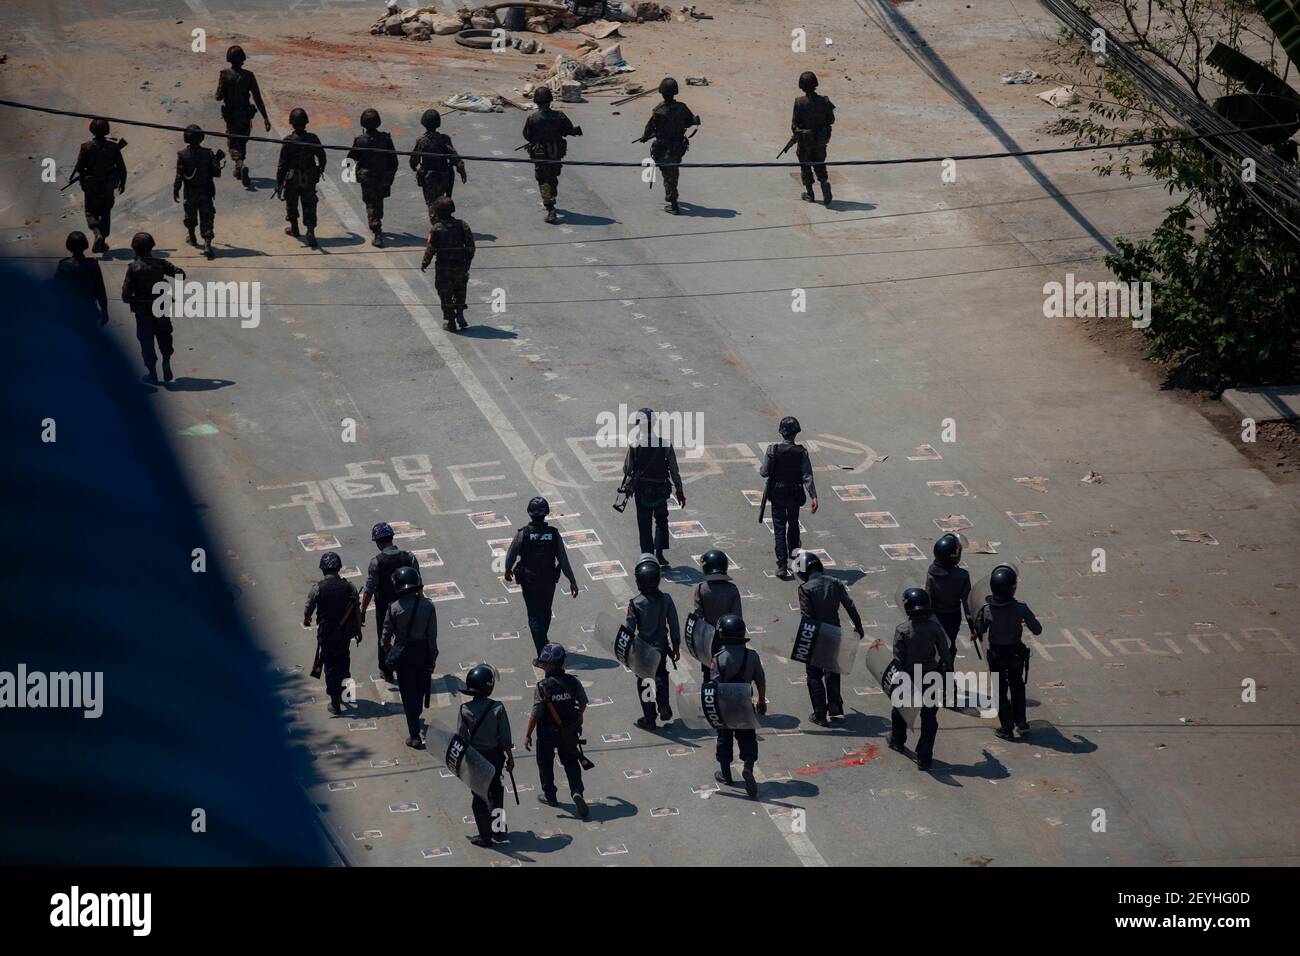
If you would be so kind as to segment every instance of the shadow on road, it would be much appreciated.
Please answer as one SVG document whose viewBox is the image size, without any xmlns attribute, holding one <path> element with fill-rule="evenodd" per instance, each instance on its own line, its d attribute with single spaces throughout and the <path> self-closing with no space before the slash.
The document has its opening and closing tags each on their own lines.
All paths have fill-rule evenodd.
<svg viewBox="0 0 1300 956">
<path fill-rule="evenodd" d="M 471 324 L 466 328 L 459 331 L 457 336 L 468 338 L 506 340 L 511 339 L 516 339 L 518 336 L 516 332 L 486 325 L 477 325 Z"/>
<path fill-rule="evenodd" d="M 740 215 L 737 210 L 732 209 L 708 207 L 686 202 L 679 202 L 680 215 L 698 218 L 734 218 Z"/>
<path fill-rule="evenodd" d="M 163 389 L 167 391 L 182 392 L 196 392 L 211 391 L 227 387 L 236 384 L 233 380 L 184 377 L 180 377 L 169 383 L 164 383 Z"/>
<path fill-rule="evenodd" d="M 563 209 L 558 209 L 561 223 L 567 225 L 604 226 L 619 224 L 619 220 L 607 217 L 574 212 Z"/>
</svg>

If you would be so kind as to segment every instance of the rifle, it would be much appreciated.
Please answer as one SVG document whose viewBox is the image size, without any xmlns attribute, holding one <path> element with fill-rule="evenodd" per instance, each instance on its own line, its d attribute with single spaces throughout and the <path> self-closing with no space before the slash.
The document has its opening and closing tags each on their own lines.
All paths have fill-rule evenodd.
<svg viewBox="0 0 1300 956">
<path fill-rule="evenodd" d="M 584 771 L 591 771 L 595 766 L 594 762 L 587 758 L 583 752 L 581 747 L 582 741 L 575 731 L 575 741 L 578 751 L 578 758 L 580 765 Z M 552 701 L 546 697 L 545 702 L 549 714 L 562 734 L 564 733 L 564 726 Z"/>
<path fill-rule="evenodd" d="M 433 676 L 432 669 L 429 674 L 429 678 L 424 695 L 423 704 L 426 709 L 430 706 L 432 689 Z"/>
<path fill-rule="evenodd" d="M 320 679 L 322 672 L 322 644 L 318 641 L 315 651 L 311 672 L 311 676 L 316 679 Z"/>
<path fill-rule="evenodd" d="M 520 802 L 517 785 L 512 770 L 507 770 L 511 783 L 511 787 L 515 797 L 518 806 Z"/>
<path fill-rule="evenodd" d="M 626 475 L 616 491 L 616 498 L 612 508 L 620 513 L 624 512 L 630 499 L 634 492 L 635 484 L 642 472 L 639 468 Z"/>
<path fill-rule="evenodd" d="M 777 158 L 778 160 L 782 156 L 797 142 L 798 134 L 794 133 L 782 150 L 778 153 Z"/>
<path fill-rule="evenodd" d="M 283 181 L 277 181 L 277 184 L 271 195 L 272 199 L 283 200 L 283 191 L 285 184 Z"/>
<path fill-rule="evenodd" d="M 772 481 L 772 476 L 770 472 L 766 480 L 760 504 L 760 508 L 759 525 L 764 523 L 765 512 L 769 498 Z"/>
<path fill-rule="evenodd" d="M 80 178 L 75 171 L 70 177 L 68 183 L 61 187 L 60 192 L 64 191 L 74 184 L 80 181 Z"/>
</svg>

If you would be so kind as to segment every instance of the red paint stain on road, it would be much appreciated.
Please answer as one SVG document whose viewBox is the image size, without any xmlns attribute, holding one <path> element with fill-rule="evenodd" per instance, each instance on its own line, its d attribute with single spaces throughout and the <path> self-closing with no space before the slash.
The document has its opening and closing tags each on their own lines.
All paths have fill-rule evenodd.
<svg viewBox="0 0 1300 956">
<path fill-rule="evenodd" d="M 878 758 L 880 752 L 878 747 L 874 745 L 868 745 L 865 749 L 847 754 L 841 757 L 817 762 L 798 768 L 794 771 L 796 775 L 805 776 L 817 775 L 832 770 L 855 766 L 862 766 Z"/>
</svg>

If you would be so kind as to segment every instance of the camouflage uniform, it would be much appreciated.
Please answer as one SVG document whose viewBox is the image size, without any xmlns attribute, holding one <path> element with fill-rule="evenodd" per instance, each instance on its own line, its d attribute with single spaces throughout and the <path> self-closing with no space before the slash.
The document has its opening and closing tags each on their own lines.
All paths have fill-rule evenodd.
<svg viewBox="0 0 1300 956">
<path fill-rule="evenodd" d="M 577 134 L 577 130 L 567 114 L 547 108 L 542 108 L 528 117 L 523 130 L 523 135 L 528 145 L 528 155 L 535 160 L 561 160 L 566 155 L 567 147 L 565 137 Z M 553 209 L 557 200 L 558 180 L 562 170 L 562 164 L 558 162 L 537 162 L 534 167 L 540 195 L 546 209 Z"/>
<path fill-rule="evenodd" d="M 286 142 L 282 146 L 276 174 L 277 182 L 284 187 L 283 195 L 286 205 L 286 219 L 295 230 L 298 224 L 300 204 L 303 223 L 308 230 L 313 230 L 317 223 L 316 211 L 317 203 L 316 185 L 326 166 L 326 156 L 318 137 L 311 132 L 295 130 L 285 137 Z"/>
<path fill-rule="evenodd" d="M 252 118 L 259 113 L 269 124 L 269 119 L 256 78 L 252 71 L 232 66 L 222 70 L 214 98 L 223 103 L 221 110 L 226 125 L 228 152 L 235 166 L 235 176 L 240 176 L 246 155 L 247 139 L 251 132 Z"/>
<path fill-rule="evenodd" d="M 666 100 L 655 107 L 642 135 L 641 141 L 654 140 L 651 146 L 651 155 L 657 165 L 662 167 L 659 171 L 663 179 L 665 191 L 665 201 L 675 208 L 678 200 L 678 183 L 680 171 L 675 165 L 662 165 L 680 163 L 690 146 L 685 131 L 701 122 L 682 101 Z"/>
<path fill-rule="evenodd" d="M 118 142 L 105 137 L 96 137 L 81 145 L 73 173 L 83 188 L 87 226 L 95 235 L 96 251 L 103 251 L 102 240 L 107 238 L 111 231 L 111 213 L 115 200 L 115 190 L 125 187 L 127 172 Z"/>
<path fill-rule="evenodd" d="M 445 325 L 448 330 L 454 330 L 458 319 L 461 327 L 466 327 L 463 312 L 465 308 L 469 270 L 475 250 L 472 232 L 464 220 L 449 217 L 438 219 L 430 232 L 421 267 L 423 271 L 436 256 L 435 275 L 435 287 L 438 293 Z"/>
<path fill-rule="evenodd" d="M 435 200 L 443 196 L 452 197 L 454 181 L 453 173 L 465 174 L 465 164 L 458 158 L 450 137 L 440 132 L 426 131 L 417 140 L 413 148 L 415 153 L 437 153 L 451 155 L 436 157 L 411 155 L 409 161 L 423 191 L 431 227 L 437 223 L 438 218 L 433 207 Z"/>
<path fill-rule="evenodd" d="M 828 98 L 813 91 L 797 98 L 794 104 L 791 129 L 796 138 L 796 154 L 799 161 L 804 164 L 800 168 L 801 178 L 806 191 L 811 196 L 814 176 L 825 187 L 829 180 L 825 164 L 827 148 L 834 121 L 834 105 Z"/>
<path fill-rule="evenodd" d="M 156 297 L 154 286 L 168 278 L 185 273 L 167 260 L 146 255 L 138 257 L 128 264 L 122 289 L 122 301 L 129 305 L 135 318 L 136 334 L 143 360 L 152 377 L 156 377 L 157 355 L 154 344 L 155 340 L 162 355 L 165 369 L 169 371 L 169 359 L 173 352 L 173 325 L 169 315 L 155 316 L 153 312 Z"/>
<path fill-rule="evenodd" d="M 219 161 L 215 151 L 198 145 L 189 145 L 178 151 L 176 173 L 173 185 L 173 194 L 179 194 L 183 191 L 183 224 L 192 233 L 197 224 L 205 241 L 214 238 L 214 215 L 215 179 L 221 175 Z"/>
<path fill-rule="evenodd" d="M 398 167 L 396 152 L 373 152 L 372 149 L 395 150 L 391 134 L 376 129 L 355 137 L 352 150 L 346 155 L 356 163 L 357 181 L 360 185 L 367 215 L 369 228 L 375 233 L 381 230 L 384 211 L 384 199 L 389 195 Z"/>
</svg>

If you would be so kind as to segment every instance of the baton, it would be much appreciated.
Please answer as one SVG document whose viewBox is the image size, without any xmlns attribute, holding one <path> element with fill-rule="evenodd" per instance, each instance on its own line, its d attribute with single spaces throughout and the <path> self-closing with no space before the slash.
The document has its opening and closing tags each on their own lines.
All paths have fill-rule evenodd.
<svg viewBox="0 0 1300 956">
<path fill-rule="evenodd" d="M 513 792 L 516 800 L 518 806 L 520 802 L 516 783 L 513 775 L 513 771 L 508 769 L 507 772 L 510 778 Z"/>
</svg>

